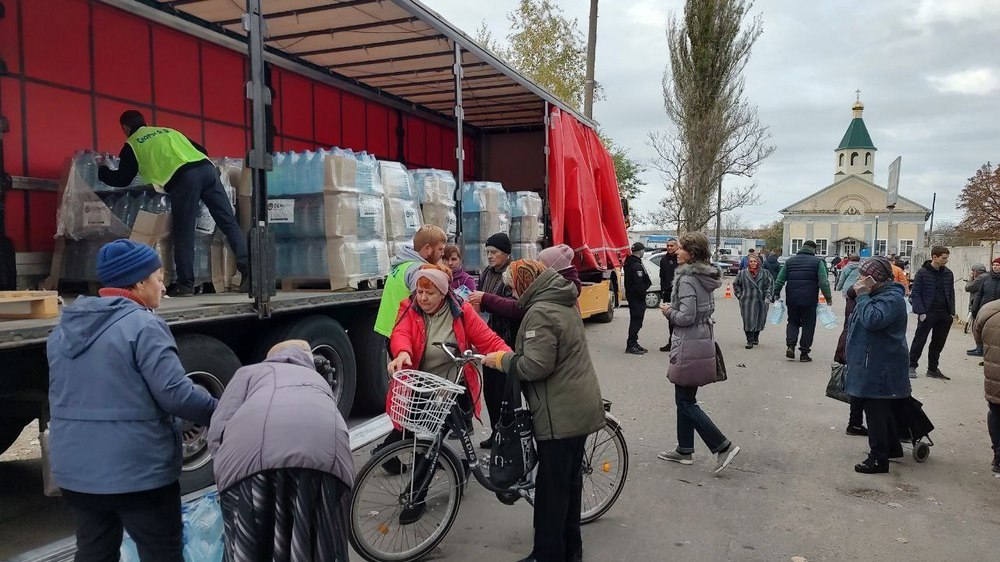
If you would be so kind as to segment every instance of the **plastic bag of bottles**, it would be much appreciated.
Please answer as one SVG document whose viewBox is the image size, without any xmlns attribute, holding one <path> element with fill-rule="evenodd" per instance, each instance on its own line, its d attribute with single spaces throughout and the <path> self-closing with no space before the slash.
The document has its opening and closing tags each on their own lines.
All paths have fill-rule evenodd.
<svg viewBox="0 0 1000 562">
<path fill-rule="evenodd" d="M 826 329 L 833 329 L 837 327 L 838 321 L 834 312 L 833 311 L 831 306 L 824 304 L 817 304 L 816 315 L 817 313 L 817 318 L 821 325 Z"/>
<path fill-rule="evenodd" d="M 779 299 L 773 305 L 769 314 L 769 322 L 774 325 L 780 325 L 784 320 L 786 309 L 785 303 Z"/>
<path fill-rule="evenodd" d="M 224 550 L 223 520 L 217 492 L 211 492 L 192 502 L 182 505 L 183 535 L 183 555 L 186 562 L 222 562 Z M 135 541 L 125 532 L 120 550 L 120 562 L 140 562 Z"/>
</svg>

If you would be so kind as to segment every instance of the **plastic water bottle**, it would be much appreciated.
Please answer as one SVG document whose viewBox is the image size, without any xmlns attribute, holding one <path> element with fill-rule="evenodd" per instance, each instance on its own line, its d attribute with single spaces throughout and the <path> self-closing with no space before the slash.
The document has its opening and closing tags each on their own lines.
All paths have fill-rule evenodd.
<svg viewBox="0 0 1000 562">
<path fill-rule="evenodd" d="M 287 173 L 283 195 L 294 195 L 300 193 L 299 162 L 302 157 L 299 153 L 290 152 L 287 159 L 286 168 Z"/>
<path fill-rule="evenodd" d="M 825 329 L 834 329 L 838 323 L 836 316 L 830 306 L 823 304 L 817 304 L 817 318 Z"/>
<path fill-rule="evenodd" d="M 296 202 L 297 208 L 300 204 L 302 207 L 300 232 L 303 237 L 321 237 L 325 236 L 325 212 L 323 194 L 311 194 L 299 198 Z"/>
<path fill-rule="evenodd" d="M 774 303 L 769 315 L 769 323 L 776 325 L 780 325 L 784 318 L 785 312 L 785 305 L 782 300 L 778 300 Z"/>
<path fill-rule="evenodd" d="M 120 562 L 140 562 L 136 544 L 127 533 L 123 537 L 120 549 Z"/>
</svg>

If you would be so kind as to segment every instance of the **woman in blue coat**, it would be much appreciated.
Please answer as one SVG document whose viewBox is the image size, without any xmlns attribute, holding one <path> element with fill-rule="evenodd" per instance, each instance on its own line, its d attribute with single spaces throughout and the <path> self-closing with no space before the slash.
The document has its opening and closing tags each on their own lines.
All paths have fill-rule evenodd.
<svg viewBox="0 0 1000 562">
<path fill-rule="evenodd" d="M 857 297 L 857 303 L 853 313 L 848 334 L 846 391 L 848 395 L 861 398 L 868 425 L 870 452 L 868 458 L 855 466 L 855 471 L 868 474 L 888 473 L 888 459 L 902 457 L 902 450 L 896 429 L 892 410 L 894 401 L 911 396 L 911 388 L 908 373 L 908 348 L 906 340 L 906 327 L 907 317 L 903 286 L 894 282 L 891 264 L 883 256 L 866 259 L 860 267 L 860 278 L 854 286 Z"/>
</svg>

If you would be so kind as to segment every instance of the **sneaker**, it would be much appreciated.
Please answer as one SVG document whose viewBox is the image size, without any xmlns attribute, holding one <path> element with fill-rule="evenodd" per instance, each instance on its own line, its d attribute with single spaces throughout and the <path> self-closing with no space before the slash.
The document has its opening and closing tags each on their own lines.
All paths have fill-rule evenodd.
<svg viewBox="0 0 1000 562">
<path fill-rule="evenodd" d="M 795 359 L 795 347 L 793 346 L 788 346 L 786 350 L 786 357 L 790 359 Z"/>
<path fill-rule="evenodd" d="M 952 379 L 945 375 L 938 369 L 933 369 L 935 370 L 930 370 L 926 373 L 928 377 L 947 381 Z"/>
<path fill-rule="evenodd" d="M 749 341 L 745 344 L 745 348 L 747 349 L 751 349 L 755 346 L 754 345 L 752 341 Z"/>
<path fill-rule="evenodd" d="M 917 377 L 917 367 L 915 366 L 910 366 L 909 369 L 909 378 L 914 379 L 918 378 Z"/>
<path fill-rule="evenodd" d="M 855 465 L 854 470 L 859 473 L 868 474 L 883 474 L 889 472 L 889 468 L 888 463 L 881 463 L 873 458 L 869 457 L 862 462 Z"/>
<path fill-rule="evenodd" d="M 997 473 L 995 474 L 1000 474 L 1000 452 L 995 452 L 993 462 L 991 468 L 992 472 Z"/>
<path fill-rule="evenodd" d="M 984 350 L 981 348 L 974 348 L 976 349 L 968 350 L 966 352 L 968 356 L 981 357 L 985 356 L 984 355 Z"/>
<path fill-rule="evenodd" d="M 658 453 L 657 457 L 662 460 L 666 461 L 675 462 L 684 465 L 693 465 L 692 454 L 684 454 L 680 453 L 675 450 L 669 450 Z"/>
<path fill-rule="evenodd" d="M 665 345 L 660 347 L 659 350 L 659 351 L 664 352 L 669 352 L 671 349 L 671 344 L 669 343 Z"/>
<path fill-rule="evenodd" d="M 812 362 L 812 360 L 809 354 L 803 351 L 800 355 L 800 359 L 799 357 L 800 362 Z"/>
<path fill-rule="evenodd" d="M 856 436 L 867 436 L 868 432 L 867 428 L 863 426 L 851 426 L 849 425 L 845 432 L 847 435 Z"/>
<path fill-rule="evenodd" d="M 741 450 L 739 446 L 730 445 L 728 449 L 717 454 L 717 464 L 714 473 L 718 474 L 729 465 L 734 458 L 738 455 Z"/>
<path fill-rule="evenodd" d="M 645 354 L 646 352 L 637 346 L 631 346 L 626 348 L 625 352 L 626 354 L 641 355 Z"/>
</svg>

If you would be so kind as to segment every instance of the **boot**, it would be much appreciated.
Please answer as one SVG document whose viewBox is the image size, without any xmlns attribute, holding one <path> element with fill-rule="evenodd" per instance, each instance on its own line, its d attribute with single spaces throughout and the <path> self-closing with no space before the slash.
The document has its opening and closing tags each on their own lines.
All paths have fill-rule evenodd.
<svg viewBox="0 0 1000 562">
<path fill-rule="evenodd" d="M 984 356 L 984 351 L 982 347 L 981 346 L 973 349 L 969 350 L 966 352 L 968 356 L 980 357 Z"/>
<path fill-rule="evenodd" d="M 796 346 L 792 345 L 787 347 L 786 352 L 786 358 L 791 359 L 795 359 L 795 347 Z"/>
<path fill-rule="evenodd" d="M 249 293 L 250 287 L 250 269 L 248 263 L 237 263 L 237 270 L 241 275 L 241 279 L 238 291 L 240 293 Z"/>
<path fill-rule="evenodd" d="M 997 450 L 994 454 L 993 462 L 991 468 L 993 473 L 1000 474 L 1000 450 Z"/>
</svg>

